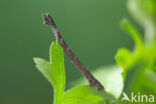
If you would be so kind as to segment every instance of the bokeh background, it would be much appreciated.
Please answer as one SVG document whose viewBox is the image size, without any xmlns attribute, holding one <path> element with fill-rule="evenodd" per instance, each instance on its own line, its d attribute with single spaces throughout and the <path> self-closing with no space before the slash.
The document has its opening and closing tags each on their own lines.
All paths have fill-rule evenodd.
<svg viewBox="0 0 156 104">
<path fill-rule="evenodd" d="M 51 31 L 48 27 L 43 25 L 43 21 L 41 15 L 46 12 L 51 14 L 55 20 L 63 36 L 67 42 L 69 46 L 86 66 L 90 71 L 98 67 L 115 63 L 114 57 L 116 52 L 118 48 L 123 47 L 127 47 L 131 50 L 133 46 L 133 42 L 131 38 L 123 32 L 120 28 L 119 23 L 122 18 L 127 17 L 135 23 L 131 18 L 126 7 L 126 0 L 0 0 L 0 104 L 51 104 L 53 96 L 52 88 L 48 82 L 35 67 L 35 65 L 33 61 L 33 57 L 39 57 L 44 58 L 48 60 L 49 54 L 49 47 L 52 41 L 56 40 Z M 70 82 L 82 77 L 80 73 L 67 57 L 65 54 L 65 61 L 67 77 L 67 89 Z"/>
</svg>

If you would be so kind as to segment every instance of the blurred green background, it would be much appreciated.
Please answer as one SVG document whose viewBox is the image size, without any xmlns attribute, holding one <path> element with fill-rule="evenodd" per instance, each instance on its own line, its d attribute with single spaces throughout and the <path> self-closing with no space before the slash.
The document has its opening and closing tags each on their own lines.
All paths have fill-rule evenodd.
<svg viewBox="0 0 156 104">
<path fill-rule="evenodd" d="M 86 66 L 90 70 L 94 69 L 98 67 L 115 63 L 114 57 L 116 52 L 118 48 L 123 47 L 127 47 L 132 49 L 133 45 L 133 40 L 120 29 L 119 24 L 120 20 L 124 17 L 130 18 L 126 6 L 126 0 L 0 0 L 0 104 L 51 104 L 53 96 L 52 93 L 52 88 L 48 82 L 35 67 L 35 65 L 33 61 L 33 57 L 40 57 L 44 58 L 48 60 L 49 54 L 49 47 L 52 41 L 56 40 L 51 31 L 48 27 L 43 25 L 43 21 L 41 15 L 43 13 L 48 12 L 52 15 L 56 22 L 62 34 L 69 46 Z M 80 73 L 67 57 L 65 54 L 65 59 L 67 75 L 67 83 L 75 80 L 82 76 Z M 68 83 L 66 87 L 69 87 Z"/>
</svg>

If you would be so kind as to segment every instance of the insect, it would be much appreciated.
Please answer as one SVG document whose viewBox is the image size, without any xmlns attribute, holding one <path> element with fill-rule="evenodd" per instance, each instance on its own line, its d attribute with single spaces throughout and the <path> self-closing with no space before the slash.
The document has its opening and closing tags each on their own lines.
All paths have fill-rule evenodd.
<svg viewBox="0 0 156 104">
<path fill-rule="evenodd" d="M 43 14 L 44 22 L 44 24 L 49 25 L 47 26 L 51 26 L 50 27 L 54 33 L 55 37 L 59 42 L 61 46 L 68 56 L 72 61 L 75 65 L 86 78 L 88 80 L 89 84 L 89 86 L 94 86 L 100 91 L 104 89 L 104 88 L 100 82 L 91 74 L 88 70 L 80 61 L 76 56 L 71 50 L 66 43 L 61 35 L 61 34 L 58 29 L 54 21 L 51 16 L 47 13 L 45 14 Z"/>
</svg>

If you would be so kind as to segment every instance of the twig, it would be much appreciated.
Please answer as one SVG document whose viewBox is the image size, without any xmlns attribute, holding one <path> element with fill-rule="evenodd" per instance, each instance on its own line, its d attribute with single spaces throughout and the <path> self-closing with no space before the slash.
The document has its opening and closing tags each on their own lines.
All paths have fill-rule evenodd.
<svg viewBox="0 0 156 104">
<path fill-rule="evenodd" d="M 81 72 L 87 79 L 89 83 L 90 86 L 94 86 L 97 87 L 97 88 L 99 91 L 104 89 L 104 88 L 101 83 L 97 80 L 95 78 L 87 69 L 79 60 L 72 51 L 71 51 L 61 35 L 61 34 L 58 29 L 54 21 L 50 15 L 48 14 L 43 14 L 44 22 L 44 24 L 46 24 L 50 26 L 53 31 L 56 38 L 59 42 L 61 46 L 66 53 L 72 61 L 77 67 Z"/>
</svg>

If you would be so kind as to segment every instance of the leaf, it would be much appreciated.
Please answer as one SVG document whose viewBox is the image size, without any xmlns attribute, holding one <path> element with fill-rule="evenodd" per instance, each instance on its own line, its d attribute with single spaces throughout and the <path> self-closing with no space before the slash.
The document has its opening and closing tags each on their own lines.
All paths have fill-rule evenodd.
<svg viewBox="0 0 156 104">
<path fill-rule="evenodd" d="M 122 68 L 119 67 L 115 65 L 110 65 L 112 66 L 102 67 L 98 68 L 92 72 L 93 74 L 97 79 L 98 80 L 100 81 L 105 88 L 105 91 L 111 94 L 112 94 L 117 100 L 120 95 L 122 91 L 123 87 L 123 81 L 122 72 L 123 72 Z M 74 82 L 71 82 L 71 84 L 72 86 L 78 84 L 87 84 L 87 81 L 86 80 L 81 78 L 81 79 L 78 80 Z"/>
<path fill-rule="evenodd" d="M 124 69 L 129 69 L 133 67 L 135 65 L 142 59 L 144 54 L 145 54 L 146 51 L 145 46 L 141 37 L 140 38 L 140 34 L 137 31 L 128 20 L 125 19 L 120 22 L 122 23 L 120 23 L 122 28 L 131 35 L 136 44 L 134 50 L 132 52 L 125 48 L 120 48 L 117 53 L 115 57 L 117 64 L 123 68 Z"/>
<path fill-rule="evenodd" d="M 50 47 L 50 63 L 52 67 L 52 68 L 54 71 L 55 77 L 57 81 L 58 87 L 57 85 L 57 89 L 61 90 L 60 93 L 63 93 L 65 89 L 65 69 L 64 60 L 64 56 L 63 51 L 58 41 L 56 41 L 56 44 L 53 42 Z"/>
<path fill-rule="evenodd" d="M 64 60 L 63 51 L 61 47 L 58 42 L 57 40 L 56 43 L 56 44 L 53 42 L 50 47 L 50 62 L 43 60 L 45 59 L 38 58 L 34 58 L 34 60 L 36 64 L 36 66 L 39 70 L 48 80 L 53 86 L 54 87 L 55 97 L 54 103 L 57 104 L 61 104 L 61 100 L 64 93 L 65 87 L 65 73 Z"/>
<path fill-rule="evenodd" d="M 102 102 L 111 100 L 111 103 L 114 99 L 115 100 L 113 96 L 109 94 L 104 91 L 100 91 L 99 93 L 96 88 L 92 88 L 88 86 L 79 86 L 71 89 L 65 92 L 64 93 L 65 87 L 65 75 L 64 60 L 63 51 L 61 47 L 58 42 L 57 40 L 56 43 L 53 42 L 50 47 L 50 62 L 47 61 L 43 59 L 39 58 L 34 58 L 34 60 L 36 64 L 36 66 L 39 70 L 47 79 L 52 85 L 54 88 L 55 95 L 54 100 L 54 104 L 97 104 Z"/>
<path fill-rule="evenodd" d="M 130 23 L 127 19 L 123 19 L 120 24 L 123 29 L 131 35 L 134 40 L 137 46 L 138 45 L 140 48 L 143 44 L 143 42 L 141 37 L 140 36 L 139 32 L 134 28 L 132 24 L 130 24 Z"/>
<path fill-rule="evenodd" d="M 92 88 L 86 85 L 87 86 L 79 86 L 71 89 L 66 92 L 65 93 L 63 97 L 63 104 L 97 104 L 104 101 L 104 98 L 102 96 L 98 96 L 98 93 L 102 92 L 103 94 L 103 91 L 97 91 L 97 89 L 92 87 Z"/>
<path fill-rule="evenodd" d="M 136 51 L 130 52 L 128 49 L 124 48 L 120 48 L 117 52 L 115 56 L 115 59 L 118 65 L 122 67 L 122 68 L 126 70 L 129 69 L 133 68 L 133 66 L 134 66 L 144 58 L 145 58 L 145 52 L 146 54 L 145 48 L 144 51 L 140 51 L 143 50 L 143 48 L 139 50 L 139 49 L 134 50 Z"/>
<path fill-rule="evenodd" d="M 120 48 L 117 52 L 116 56 L 115 57 L 117 64 L 123 68 L 123 69 L 127 69 L 132 63 L 133 61 L 133 57 L 131 53 L 128 49 L 124 48 Z"/>
<path fill-rule="evenodd" d="M 126 94 L 131 94 L 131 92 L 149 94 L 156 94 L 155 91 L 156 93 L 156 82 L 154 82 L 155 73 L 154 73 L 151 71 L 154 66 L 153 60 L 141 60 L 137 65 L 133 66 L 134 67 L 130 69 L 132 70 L 125 70 L 126 72 L 126 78 L 124 88 L 124 92 L 128 93 Z"/>
<path fill-rule="evenodd" d="M 51 70 L 52 68 L 49 62 L 43 59 L 39 58 L 34 58 L 34 62 L 36 63 L 36 66 L 40 72 L 44 75 L 51 84 L 55 86 L 56 84 L 57 86 L 56 78 L 55 80 L 54 70 Z"/>
</svg>

